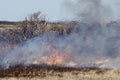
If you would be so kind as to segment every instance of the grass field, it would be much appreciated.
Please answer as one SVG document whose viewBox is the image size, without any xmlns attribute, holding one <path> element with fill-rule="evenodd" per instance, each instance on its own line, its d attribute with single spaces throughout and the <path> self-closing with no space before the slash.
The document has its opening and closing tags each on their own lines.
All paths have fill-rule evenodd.
<svg viewBox="0 0 120 80">
<path fill-rule="evenodd" d="M 38 67 L 34 66 L 25 67 L 21 66 L 15 66 L 17 67 L 12 67 L 8 69 L 0 69 L 0 80 L 120 80 L 120 70 L 103 69 L 97 68 L 83 68 L 79 69 L 73 68 L 62 68 L 53 66 L 49 67 L 42 66 L 44 67 L 36 66 Z M 14 25 L 8 25 L 10 26 L 6 25 L 7 26 L 0 25 L 1 38 L 4 38 L 5 36 L 5 40 L 9 40 L 9 42 L 13 41 L 13 43 L 21 42 L 18 40 L 20 40 L 24 41 L 24 37 L 22 33 L 23 32 L 18 29 L 21 27 L 16 27 L 16 25 L 12 26 Z M 60 26 L 57 25 L 57 28 L 55 24 L 54 25 L 52 24 L 47 24 L 47 25 L 46 29 L 49 29 L 45 31 L 54 30 L 52 31 L 56 30 L 64 33 L 65 30 Z M 50 28 L 50 26 L 53 27 L 50 29 L 47 28 Z M 4 33 L 6 35 L 3 35 L 3 31 Z M 25 34 L 29 35 L 28 33 Z M 26 38 L 25 40 L 27 40 Z M 28 38 L 29 40 L 29 37 Z M 4 42 L 4 39 L 3 40 Z"/>
<path fill-rule="evenodd" d="M 79 72 L 75 71 L 71 72 L 62 72 L 64 73 L 54 72 L 55 73 L 51 74 L 52 72 L 52 70 L 51 72 L 47 72 L 49 73 L 45 72 L 45 76 L 41 77 L 40 76 L 34 77 L 10 77 L 0 78 L 0 80 L 120 80 L 120 72 L 116 71 L 108 71 L 103 73 L 97 74 L 96 71 L 82 72 L 77 71 Z"/>
<path fill-rule="evenodd" d="M 0 80 L 120 80 L 120 71 L 118 70 L 105 69 L 93 68 L 83 68 L 79 69 L 69 68 L 51 67 L 13 67 L 13 68 L 6 70 L 0 72 L 1 73 L 0 76 L 1 76 Z"/>
</svg>

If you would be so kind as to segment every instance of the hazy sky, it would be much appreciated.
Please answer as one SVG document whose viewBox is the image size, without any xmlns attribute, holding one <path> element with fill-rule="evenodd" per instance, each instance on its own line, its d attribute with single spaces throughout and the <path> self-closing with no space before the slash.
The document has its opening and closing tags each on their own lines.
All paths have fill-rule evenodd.
<svg viewBox="0 0 120 80">
<path fill-rule="evenodd" d="M 40 11 L 42 12 L 42 14 L 46 15 L 47 19 L 47 20 L 51 21 L 62 20 L 68 20 L 73 18 L 73 14 L 70 14 L 65 7 L 63 3 L 64 3 L 64 0 L 0 0 L 0 20 L 4 20 L 15 21 L 24 20 L 24 18 L 30 14 L 35 12 Z M 104 2 L 111 6 L 112 7 L 115 13 L 113 18 L 118 19 L 116 18 L 120 18 L 120 0 L 102 0 L 107 2 Z M 67 1 L 71 1 L 74 2 L 78 0 L 69 0 Z"/>
<path fill-rule="evenodd" d="M 47 20 L 53 20 L 51 21 L 67 19 L 67 17 L 70 17 L 66 15 L 68 15 L 65 11 L 64 9 L 63 11 L 63 0 L 0 0 L 0 20 L 4 20 L 15 21 L 23 20 L 25 17 L 26 16 L 32 13 L 39 11 L 43 12 L 41 13 L 47 16 Z"/>
</svg>

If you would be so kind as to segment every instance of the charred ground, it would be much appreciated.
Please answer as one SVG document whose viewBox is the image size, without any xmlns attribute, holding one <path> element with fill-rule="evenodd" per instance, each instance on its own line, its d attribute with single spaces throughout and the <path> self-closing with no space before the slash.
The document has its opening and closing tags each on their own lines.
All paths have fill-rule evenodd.
<svg viewBox="0 0 120 80">
<path fill-rule="evenodd" d="M 96 74 L 103 74 L 111 69 L 103 68 L 103 69 L 95 67 L 83 67 L 79 68 L 67 67 L 53 66 L 55 65 L 51 66 L 47 65 L 42 66 L 44 65 L 33 65 L 27 66 L 17 65 L 12 67 L 11 67 L 7 69 L 5 69 L 1 68 L 0 71 L 0 75 L 1 79 L 3 77 L 37 77 L 37 76 L 42 78 L 43 77 L 47 77 L 48 75 L 53 76 L 57 73 L 61 73 L 56 76 L 60 77 L 60 76 L 62 77 L 63 76 L 62 73 L 68 72 L 72 73 L 71 72 L 74 74 L 78 74 L 74 72 L 86 72 L 95 71 Z"/>
</svg>

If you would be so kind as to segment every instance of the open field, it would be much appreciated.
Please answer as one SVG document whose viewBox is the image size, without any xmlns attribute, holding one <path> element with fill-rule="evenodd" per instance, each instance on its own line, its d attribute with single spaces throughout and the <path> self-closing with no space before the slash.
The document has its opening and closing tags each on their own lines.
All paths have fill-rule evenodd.
<svg viewBox="0 0 120 80">
<path fill-rule="evenodd" d="M 46 23 L 41 22 L 37 23 L 33 21 L 31 21 L 25 22 L 27 21 L 19 22 L 10 22 L 12 23 L 4 22 L 4 23 L 0 21 L 0 41 L 2 42 L 6 42 L 12 44 L 10 43 L 15 44 L 17 44 L 28 40 L 34 37 L 37 37 L 43 35 L 45 33 L 51 32 L 55 32 L 59 35 L 66 35 L 70 34 L 71 31 L 73 27 L 73 25 L 77 24 L 75 23 L 70 22 L 72 23 L 59 23 L 45 22 Z"/>
<path fill-rule="evenodd" d="M 11 67 L 8 69 L 0 69 L 0 80 L 120 80 L 120 70 L 104 69 L 98 68 L 92 67 L 94 68 L 70 68 L 66 67 L 48 66 L 27 66 L 29 67 L 21 66 L 14 66 L 16 67 Z M 11 46 L 7 45 L 8 52 L 9 50 L 9 46 L 11 50 L 17 47 L 17 44 L 21 44 L 21 43 L 30 39 L 37 36 L 41 36 L 42 34 L 43 33 L 51 31 L 58 31 L 59 33 L 59 35 L 66 36 L 66 34 L 69 35 L 72 29 L 71 27 L 72 25 L 57 24 L 53 23 L 41 24 L 41 23 L 34 27 L 33 26 L 35 25 L 28 24 L 23 27 L 23 23 L 22 25 L 4 25 L 0 25 L 0 41 L 3 42 L 5 41 L 6 42 L 10 44 L 10 45 Z M 80 28 L 76 29 L 76 33 L 82 30 L 82 29 L 89 32 L 92 36 L 95 30 L 96 32 L 96 28 L 99 32 L 99 29 L 101 30 L 101 28 L 99 28 L 101 25 L 99 27 L 99 24 L 93 24 L 95 25 L 86 25 L 90 28 L 86 27 L 85 30 L 83 27 L 79 29 Z M 119 27 L 117 27 L 120 23 L 113 23 L 109 23 L 107 27 L 109 26 L 110 27 L 114 24 L 116 28 L 115 29 L 115 30 L 119 30 Z M 1 47 L 0 53 L 2 54 L 6 49 L 6 45 L 4 50 L 4 47 Z M 116 41 L 120 39 L 120 38 L 115 36 L 115 39 Z M 82 24 L 79 26 L 84 26 L 85 28 L 86 24 Z M 114 37 L 112 38 L 114 42 Z M 70 26 L 69 28 L 66 26 Z M 85 36 L 87 35 L 86 33 Z M 112 49 L 111 47 L 110 50 Z M 115 56 L 117 55 L 116 53 Z M 44 29 L 43 27 L 44 25 Z M 12 46 L 13 44 L 13 48 Z M 67 27 L 64 27 L 65 26 Z M 94 27 L 91 27 L 92 26 Z M 111 39 L 110 40 L 111 42 Z"/>
<path fill-rule="evenodd" d="M 0 72 L 0 80 L 120 80 L 120 71 L 108 69 L 92 68 L 72 68 L 64 67 L 48 66 L 50 67 L 43 66 L 39 67 L 41 66 L 31 66 L 27 67 L 19 66 L 15 66 L 17 67 L 12 67 L 8 69 L 5 70 L 1 69 Z"/>
</svg>

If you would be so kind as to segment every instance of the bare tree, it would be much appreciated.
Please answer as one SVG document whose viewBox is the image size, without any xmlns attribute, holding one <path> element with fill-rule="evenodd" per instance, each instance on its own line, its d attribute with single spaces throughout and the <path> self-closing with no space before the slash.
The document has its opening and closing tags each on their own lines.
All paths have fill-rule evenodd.
<svg viewBox="0 0 120 80">
<path fill-rule="evenodd" d="M 23 21 L 22 25 L 23 23 L 22 27 L 22 30 L 24 38 L 24 39 L 31 38 L 35 36 L 37 36 L 45 32 L 46 20 L 45 19 L 46 17 L 42 15 L 41 16 L 41 12 L 36 12 L 28 16 L 28 20 L 26 16 L 25 21 Z"/>
</svg>

